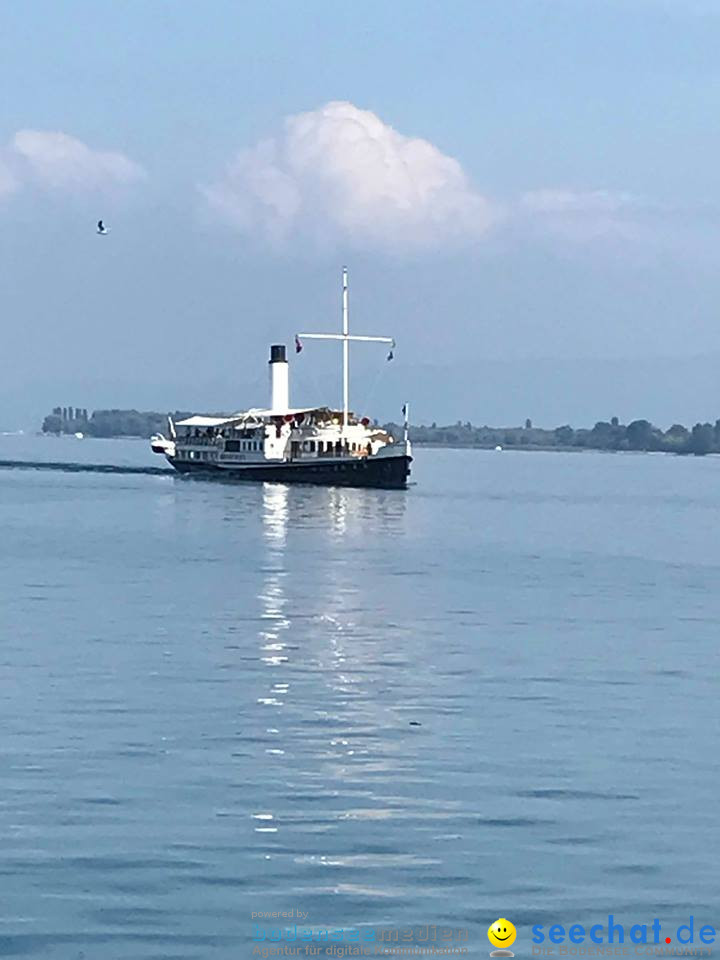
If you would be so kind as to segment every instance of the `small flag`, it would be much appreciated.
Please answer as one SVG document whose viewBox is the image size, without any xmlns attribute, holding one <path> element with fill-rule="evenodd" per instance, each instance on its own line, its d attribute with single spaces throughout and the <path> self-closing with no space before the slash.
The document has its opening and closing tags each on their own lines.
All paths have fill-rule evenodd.
<svg viewBox="0 0 720 960">
<path fill-rule="evenodd" d="M 387 361 L 392 361 L 394 358 L 394 354 L 392 349 L 391 349 L 387 356 Z"/>
<path fill-rule="evenodd" d="M 407 415 L 407 405 L 405 404 L 403 404 L 402 409 L 402 414 L 405 418 Z"/>
<path fill-rule="evenodd" d="M 303 349 L 303 345 L 299 337 L 296 334 L 295 339 L 295 351 L 296 353 L 300 353 Z"/>
</svg>

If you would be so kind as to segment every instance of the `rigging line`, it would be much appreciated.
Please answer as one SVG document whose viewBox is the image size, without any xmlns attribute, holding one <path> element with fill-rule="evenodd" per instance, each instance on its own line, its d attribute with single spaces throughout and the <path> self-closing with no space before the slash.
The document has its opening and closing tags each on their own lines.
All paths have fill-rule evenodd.
<svg viewBox="0 0 720 960">
<path fill-rule="evenodd" d="M 374 398 L 378 386 L 386 371 L 387 361 L 385 357 L 380 365 L 379 363 L 378 369 L 369 389 L 365 393 L 363 400 L 364 405 L 363 410 L 369 415 L 370 406 Z"/>
</svg>

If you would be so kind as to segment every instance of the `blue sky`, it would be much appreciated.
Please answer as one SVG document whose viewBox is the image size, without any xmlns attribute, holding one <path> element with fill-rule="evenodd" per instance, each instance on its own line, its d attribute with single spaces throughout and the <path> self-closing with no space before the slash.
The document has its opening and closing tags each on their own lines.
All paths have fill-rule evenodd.
<svg viewBox="0 0 720 960">
<path fill-rule="evenodd" d="M 350 266 L 353 325 L 358 332 L 389 333 L 399 341 L 394 363 L 387 365 L 380 348 L 361 347 L 354 353 L 353 401 L 359 412 L 387 418 L 409 396 L 417 420 L 582 424 L 606 417 L 694 420 L 720 417 L 720 329 L 719 49 L 720 2 L 701 0 L 498 0 L 378 3 L 274 2 L 36 2 L 0 5 L 0 321 L 3 334 L 0 429 L 34 424 L 50 405 L 224 409 L 265 401 L 267 343 L 291 339 L 296 330 L 334 328 L 338 321 L 340 266 Z M 339 393 L 335 347 L 313 344 L 292 364 L 293 401 L 331 400 Z M 107 239 L 93 233 L 100 215 L 112 228 Z"/>
</svg>

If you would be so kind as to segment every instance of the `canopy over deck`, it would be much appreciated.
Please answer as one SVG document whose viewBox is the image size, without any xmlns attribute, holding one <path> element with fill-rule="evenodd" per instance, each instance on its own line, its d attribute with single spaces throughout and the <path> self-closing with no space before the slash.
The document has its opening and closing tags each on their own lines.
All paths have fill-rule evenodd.
<svg viewBox="0 0 720 960">
<path fill-rule="evenodd" d="M 237 418 L 233 417 L 229 418 L 224 417 L 222 418 L 199 415 L 195 415 L 187 419 L 177 422 L 175 426 L 192 427 L 217 427 L 231 422 Z"/>
<path fill-rule="evenodd" d="M 248 420 L 276 420 L 287 416 L 292 417 L 304 415 L 318 414 L 327 418 L 342 418 L 342 411 L 338 411 L 325 407 L 290 408 L 281 410 L 254 408 L 223 417 L 199 415 L 195 415 L 182 421 L 178 421 L 175 425 L 179 427 L 214 428 L 238 424 Z"/>
</svg>

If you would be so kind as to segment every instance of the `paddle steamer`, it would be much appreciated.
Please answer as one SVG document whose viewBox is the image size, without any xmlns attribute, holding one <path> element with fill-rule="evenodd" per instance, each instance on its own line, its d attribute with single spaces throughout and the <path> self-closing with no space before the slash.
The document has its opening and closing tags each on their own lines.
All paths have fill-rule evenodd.
<svg viewBox="0 0 720 960">
<path fill-rule="evenodd" d="M 403 404 L 404 431 L 403 440 L 396 440 L 365 417 L 359 419 L 349 410 L 349 348 L 351 340 L 389 344 L 391 360 L 396 342 L 388 337 L 350 335 L 349 330 L 348 287 L 347 268 L 342 269 L 342 333 L 300 333 L 294 338 L 297 353 L 303 349 L 303 341 L 315 339 L 336 340 L 342 344 L 343 400 L 342 411 L 332 407 L 289 407 L 289 367 L 285 344 L 275 344 L 270 347 L 270 407 L 265 409 L 251 409 L 225 417 L 197 415 L 178 422 L 168 418 L 169 437 L 158 434 L 150 438 L 153 452 L 163 455 L 179 473 L 232 481 L 261 481 L 389 488 L 403 488 L 407 486 L 412 458 L 408 432 L 408 403 Z"/>
</svg>

